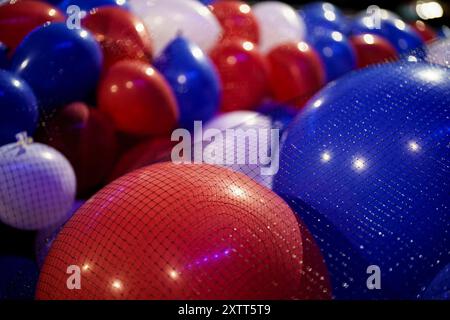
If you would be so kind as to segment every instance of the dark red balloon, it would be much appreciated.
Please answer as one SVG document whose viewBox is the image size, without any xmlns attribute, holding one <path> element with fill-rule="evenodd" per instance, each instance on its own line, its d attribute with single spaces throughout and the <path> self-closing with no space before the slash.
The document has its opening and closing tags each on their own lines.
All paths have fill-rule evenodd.
<svg viewBox="0 0 450 320">
<path fill-rule="evenodd" d="M 274 99 L 279 102 L 288 102 L 300 108 L 314 94 L 325 84 L 325 75 L 321 61 L 317 53 L 311 46 L 304 42 L 297 43 L 288 43 L 280 45 L 271 50 L 267 56 L 270 66 L 270 79 L 271 91 Z"/>
<path fill-rule="evenodd" d="M 210 9 L 219 21 L 222 27 L 223 33 L 222 35 L 223 39 L 230 39 L 237 38 L 250 41 L 256 44 L 259 44 L 259 30 L 258 23 L 255 16 L 253 14 L 249 5 L 240 1 L 218 1 L 210 5 Z"/>
<path fill-rule="evenodd" d="M 98 100 L 99 108 L 112 119 L 117 129 L 125 133 L 139 136 L 167 134 L 176 126 L 178 118 L 178 112 L 175 98 L 168 84 L 159 72 L 148 64 L 138 61 L 124 60 L 113 65 L 106 73 L 101 81 L 98 91 Z"/>
<path fill-rule="evenodd" d="M 428 25 L 422 21 L 418 20 L 410 24 L 413 29 L 417 32 L 424 42 L 430 42 L 436 39 L 437 35 L 435 31 Z"/>
<path fill-rule="evenodd" d="M 302 296 L 302 265 L 303 249 L 301 233 L 294 214 L 286 203 L 274 193 L 246 176 L 221 167 L 206 165 L 176 165 L 172 163 L 163 163 L 150 166 L 127 175 L 113 182 L 88 201 L 65 226 L 53 244 L 42 269 L 37 290 L 37 299 L 261 299 L 296 299 Z M 79 266 L 81 273 L 81 290 L 67 290 L 67 268 L 72 265 Z"/>
<path fill-rule="evenodd" d="M 358 68 L 363 68 L 369 65 L 391 61 L 397 58 L 397 53 L 394 47 L 386 40 L 379 36 L 372 34 L 363 34 L 359 35 L 351 36 L 350 41 L 356 53 L 357 61 Z"/>
<path fill-rule="evenodd" d="M 157 162 L 169 161 L 172 147 L 178 142 L 172 142 L 170 137 L 154 137 L 156 138 L 151 138 L 138 144 L 125 152 L 120 158 L 110 176 L 109 180 L 112 181 L 130 172 Z"/>
<path fill-rule="evenodd" d="M 268 92 L 268 65 L 266 59 L 252 42 L 239 40 L 228 40 L 220 43 L 210 52 L 210 56 L 217 68 L 222 82 L 223 91 L 221 111 L 225 112 L 246 109 L 256 109 Z"/>
<path fill-rule="evenodd" d="M 74 103 L 65 107 L 58 112 L 54 118 L 47 122 L 38 135 L 38 140 L 52 146 L 64 154 L 71 163 L 76 173 L 78 193 L 79 196 L 90 196 L 92 192 L 103 186 L 102 184 L 110 174 L 116 160 L 117 152 L 117 141 L 113 124 L 101 111 L 88 108 L 84 103 Z"/>
<path fill-rule="evenodd" d="M 97 8 L 91 11 L 82 21 L 82 26 L 89 30 L 100 44 L 104 55 L 104 65 L 107 69 L 116 62 L 127 59 L 134 60 L 138 60 L 146 62 L 150 62 L 152 55 L 152 45 L 149 33 L 141 20 L 131 13 L 119 7 L 107 6 Z"/>
<path fill-rule="evenodd" d="M 30 33 L 32 30 L 49 22 L 65 22 L 65 15 L 58 9 L 44 2 L 38 1 L 20 1 L 13 3 L 0 6 L 0 42 L 4 43 L 12 52 L 20 43 L 26 35 Z"/>
</svg>

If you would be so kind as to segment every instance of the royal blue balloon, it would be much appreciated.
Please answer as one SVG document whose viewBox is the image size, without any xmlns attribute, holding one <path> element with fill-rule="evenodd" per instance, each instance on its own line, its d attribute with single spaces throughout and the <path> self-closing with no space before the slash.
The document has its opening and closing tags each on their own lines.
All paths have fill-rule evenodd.
<svg viewBox="0 0 450 320">
<path fill-rule="evenodd" d="M 339 299 L 397 298 L 402 299 L 416 298 L 420 288 L 427 286 L 442 266 L 450 262 L 450 199 L 448 195 L 450 188 L 449 166 L 450 121 L 448 117 L 450 102 L 450 70 L 424 63 L 407 63 L 403 62 L 364 69 L 334 82 L 318 93 L 298 115 L 286 133 L 280 157 L 280 169 L 274 180 L 274 189 L 295 210 L 310 229 L 322 251 L 330 272 L 333 285 L 333 294 Z M 370 265 L 379 266 L 381 271 L 381 290 L 369 290 L 366 282 L 369 276 L 366 272 Z"/>
<path fill-rule="evenodd" d="M 158 58 L 154 62 L 155 67 L 161 72 L 170 85 L 176 97 L 180 112 L 180 122 L 181 126 L 188 129 L 193 129 L 193 121 L 206 121 L 212 118 L 218 110 L 220 104 L 221 90 L 220 80 L 213 64 L 207 56 L 203 53 L 199 47 L 183 37 L 178 37 L 169 44 Z"/>
<path fill-rule="evenodd" d="M 64 12 L 66 12 L 67 8 L 72 5 L 74 5 L 78 6 L 81 10 L 85 11 L 89 11 L 92 9 L 103 6 L 118 6 L 120 7 L 128 10 L 129 8 L 128 4 L 126 0 L 65 0 L 61 2 L 60 1 L 59 8 Z"/>
<path fill-rule="evenodd" d="M 324 66 L 327 82 L 332 81 L 356 68 L 356 56 L 353 48 L 347 37 L 343 34 L 337 31 L 327 30 L 323 30 L 317 33 L 308 35 L 308 41 L 316 50 L 319 55 Z"/>
<path fill-rule="evenodd" d="M 342 33 L 347 35 L 349 32 L 348 20 L 342 12 L 337 7 L 330 3 L 324 2 L 314 2 L 302 6 L 298 13 L 301 17 L 305 23 L 309 34 L 320 32 L 324 29 L 329 30 L 342 32 Z"/>
<path fill-rule="evenodd" d="M 0 300 L 33 300 L 39 272 L 37 266 L 33 261 L 26 258 L 9 256 L 0 257 Z"/>
<path fill-rule="evenodd" d="M 450 264 L 443 268 L 441 272 L 435 277 L 422 296 L 423 299 L 428 300 L 450 300 Z"/>
<path fill-rule="evenodd" d="M 374 24 L 373 19 L 369 19 L 367 15 L 361 15 L 356 18 L 352 24 L 352 33 L 355 34 L 369 33 L 381 36 L 391 43 L 400 55 L 404 55 L 410 53 L 414 50 L 419 50 L 424 46 L 424 42 L 416 32 L 408 25 L 401 20 L 394 17 L 389 17 L 385 19 L 381 19 L 378 26 Z"/>
<path fill-rule="evenodd" d="M 38 117 L 38 108 L 36 99 L 31 89 L 26 82 L 13 74 L 4 70 L 0 70 L 0 146 L 9 143 L 16 141 L 16 134 L 25 131 L 30 135 L 32 135 L 37 127 Z"/>
<path fill-rule="evenodd" d="M 38 100 L 38 104 L 43 110 L 48 111 L 71 102 L 85 99 L 95 88 L 100 75 L 102 64 L 102 53 L 100 47 L 92 35 L 84 29 L 70 29 L 63 23 L 54 23 L 36 29 L 26 37 L 16 50 L 13 56 L 11 64 L 11 70 L 24 79 L 32 88 Z"/>
<path fill-rule="evenodd" d="M 290 124 L 294 119 L 296 115 L 298 110 L 294 107 L 278 103 L 266 103 L 258 107 L 256 111 L 265 115 L 269 117 L 272 121 L 272 128 L 280 130 L 280 135 L 287 129 Z"/>
<path fill-rule="evenodd" d="M 8 63 L 8 56 L 7 58 L 8 49 L 4 44 L 0 42 L 0 69 L 4 69 L 7 67 Z"/>
</svg>

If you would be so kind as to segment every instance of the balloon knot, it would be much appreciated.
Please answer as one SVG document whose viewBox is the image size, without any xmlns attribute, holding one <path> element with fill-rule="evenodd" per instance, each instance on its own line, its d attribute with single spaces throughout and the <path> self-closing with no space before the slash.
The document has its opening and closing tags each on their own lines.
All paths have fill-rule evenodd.
<svg viewBox="0 0 450 320">
<path fill-rule="evenodd" d="M 16 133 L 17 144 L 19 147 L 24 148 L 28 145 L 32 144 L 33 142 L 33 138 L 28 136 L 27 132 L 21 132 L 17 134 Z"/>
</svg>

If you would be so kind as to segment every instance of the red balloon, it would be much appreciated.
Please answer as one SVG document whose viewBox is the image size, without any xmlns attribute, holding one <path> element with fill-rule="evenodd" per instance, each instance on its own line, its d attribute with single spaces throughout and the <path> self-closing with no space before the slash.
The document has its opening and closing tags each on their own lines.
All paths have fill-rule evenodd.
<svg viewBox="0 0 450 320">
<path fill-rule="evenodd" d="M 436 39 L 437 38 L 437 34 L 436 33 L 431 27 L 420 20 L 414 21 L 416 22 L 411 23 L 411 27 L 417 32 L 424 42 L 430 42 Z"/>
<path fill-rule="evenodd" d="M 138 144 L 125 152 L 117 163 L 109 179 L 111 181 L 112 181 L 130 172 L 157 162 L 169 161 L 172 147 L 178 142 L 172 142 L 170 137 L 157 137 L 155 138 L 151 138 Z"/>
<path fill-rule="evenodd" d="M 270 66 L 270 81 L 272 94 L 275 100 L 283 103 L 288 102 L 298 107 L 302 107 L 308 99 L 320 89 L 325 83 L 325 75 L 321 61 L 315 50 L 305 42 L 289 43 L 280 45 L 271 50 L 267 56 Z"/>
<path fill-rule="evenodd" d="M 259 42 L 259 27 L 256 18 L 253 14 L 249 5 L 240 1 L 219 1 L 212 4 L 210 8 L 213 13 L 221 24 L 223 30 L 222 39 L 229 39 L 238 38 L 258 44 Z"/>
<path fill-rule="evenodd" d="M 87 196 L 100 187 L 110 173 L 115 163 L 117 152 L 117 141 L 114 128 L 112 123 L 103 113 L 98 110 L 88 108 L 84 103 L 73 103 L 60 110 L 53 119 L 49 120 L 38 135 L 39 140 L 55 148 L 64 154 L 71 163 L 75 171 L 77 179 L 78 195 L 82 197 Z"/>
<path fill-rule="evenodd" d="M 228 41 L 224 41 L 219 44 L 211 51 L 210 56 L 217 68 L 220 76 L 223 88 L 223 93 L 221 111 L 226 112 L 247 109 L 256 109 L 266 95 L 268 90 L 268 65 L 265 58 L 251 42 L 239 40 Z"/>
<path fill-rule="evenodd" d="M 159 72 L 148 64 L 138 61 L 123 60 L 117 63 L 108 70 L 102 80 L 99 86 L 98 99 L 99 108 L 107 114 L 113 121 L 117 129 L 125 133 L 140 136 L 166 134 L 170 132 L 177 125 L 178 113 L 177 106 L 175 98 L 168 84 Z"/>
<path fill-rule="evenodd" d="M 358 68 L 363 68 L 369 65 L 390 61 L 397 58 L 397 53 L 394 47 L 386 40 L 379 36 L 372 34 L 363 34 L 359 35 L 351 36 L 350 41 L 352 45 L 355 50 L 357 58 L 357 62 Z"/>
<path fill-rule="evenodd" d="M 66 225 L 55 241 L 42 269 L 37 290 L 37 299 L 289 299 L 301 298 L 302 274 L 302 242 L 300 230 L 295 216 L 286 203 L 270 190 L 261 186 L 246 176 L 221 167 L 206 165 L 176 165 L 172 163 L 164 163 L 150 166 L 127 175 L 108 185 L 83 206 Z M 72 265 L 78 266 L 81 271 L 81 290 L 68 290 L 66 269 Z"/>
<path fill-rule="evenodd" d="M 146 62 L 150 62 L 152 55 L 152 46 L 149 34 L 142 21 L 130 12 L 118 7 L 108 6 L 97 8 L 91 11 L 82 21 L 82 26 L 92 32 L 96 39 L 101 45 L 104 56 L 104 65 L 107 69 L 116 62 L 127 59 L 134 60 L 138 60 Z"/>
<path fill-rule="evenodd" d="M 48 22 L 64 22 L 65 18 L 64 14 L 56 8 L 44 2 L 36 1 L 21 1 L 0 6 L 0 42 L 4 43 L 12 52 L 20 43 L 26 35 L 30 33 L 34 29 Z"/>
</svg>

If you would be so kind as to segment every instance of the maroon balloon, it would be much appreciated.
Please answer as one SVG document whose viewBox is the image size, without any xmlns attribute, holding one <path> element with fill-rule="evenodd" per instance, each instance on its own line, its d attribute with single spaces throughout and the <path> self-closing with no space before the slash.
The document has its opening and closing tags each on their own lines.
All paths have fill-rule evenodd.
<svg viewBox="0 0 450 320">
<path fill-rule="evenodd" d="M 38 1 L 20 1 L 13 3 L 0 6 L 0 42 L 4 43 L 12 52 L 20 43 L 26 35 L 30 33 L 32 30 L 49 22 L 65 22 L 65 15 L 58 9 L 44 2 Z"/>
<path fill-rule="evenodd" d="M 428 25 L 422 21 L 418 20 L 410 24 L 413 29 L 417 32 L 424 42 L 430 42 L 436 39 L 437 35 L 435 31 Z"/>
<path fill-rule="evenodd" d="M 357 61 L 358 68 L 363 68 L 369 65 L 380 63 L 393 60 L 397 58 L 397 53 L 394 47 L 386 40 L 379 36 L 372 34 L 363 34 L 359 35 L 351 36 L 350 41 L 356 53 Z"/>
<path fill-rule="evenodd" d="M 41 129 L 38 139 L 47 144 L 52 146 L 64 154 L 71 163 L 74 168 L 77 179 L 78 194 L 81 196 L 88 196 L 94 191 L 103 186 L 102 184 L 110 173 L 116 160 L 117 145 L 117 141 L 114 128 L 112 122 L 100 111 L 96 109 L 91 109 L 82 103 L 74 103 L 67 106 L 57 113 L 55 117 L 48 122 L 45 127 Z"/>
</svg>

